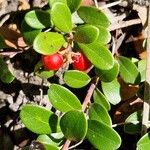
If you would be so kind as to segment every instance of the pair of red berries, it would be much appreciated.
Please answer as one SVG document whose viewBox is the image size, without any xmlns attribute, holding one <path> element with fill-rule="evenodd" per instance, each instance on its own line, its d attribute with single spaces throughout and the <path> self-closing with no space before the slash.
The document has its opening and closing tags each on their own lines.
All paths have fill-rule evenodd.
<svg viewBox="0 0 150 150">
<path fill-rule="evenodd" d="M 64 62 L 63 61 L 64 59 L 62 55 L 58 53 L 54 53 L 56 54 L 48 55 L 43 55 L 42 57 L 42 61 L 44 65 L 44 67 L 48 70 L 57 70 L 61 67 L 62 67 Z M 78 70 L 83 71 L 87 70 L 91 65 L 90 61 L 89 61 L 83 53 L 78 53 L 72 57 L 73 62 L 72 64 L 74 69 Z"/>
</svg>

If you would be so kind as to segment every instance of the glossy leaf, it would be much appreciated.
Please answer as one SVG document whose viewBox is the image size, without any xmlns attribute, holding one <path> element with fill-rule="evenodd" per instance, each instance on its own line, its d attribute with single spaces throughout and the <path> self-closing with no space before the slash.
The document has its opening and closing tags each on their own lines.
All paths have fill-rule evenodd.
<svg viewBox="0 0 150 150">
<path fill-rule="evenodd" d="M 112 68 L 114 64 L 114 60 L 111 53 L 110 52 L 107 48 L 107 47 L 104 46 L 99 43 L 95 42 L 94 42 L 90 44 L 80 44 L 78 43 L 79 46 L 88 59 L 89 59 L 94 66 L 100 69 L 104 70 L 108 70 Z"/>
<path fill-rule="evenodd" d="M 118 61 L 120 65 L 120 75 L 125 82 L 128 83 L 135 84 L 140 82 L 140 76 L 137 68 L 135 64 L 131 62 L 131 60 L 123 56 L 119 56 L 118 59 Z"/>
<path fill-rule="evenodd" d="M 109 43 L 111 39 L 111 35 L 107 28 L 102 26 L 96 26 L 99 30 L 99 35 L 97 39 L 97 42 L 101 42 L 100 43 L 105 45 L 105 44 Z"/>
<path fill-rule="evenodd" d="M 81 71 L 75 70 L 68 70 L 70 71 L 66 71 L 64 74 L 64 80 L 67 85 L 74 88 L 80 88 L 86 86 L 91 80 L 91 78 L 85 73 Z"/>
<path fill-rule="evenodd" d="M 29 11 L 27 14 L 26 12 L 25 19 L 26 22 L 30 27 L 38 29 L 42 29 L 48 27 L 52 26 L 51 25 L 51 22 L 50 13 L 46 12 L 47 11 L 37 10 L 31 10 L 33 11 Z"/>
<path fill-rule="evenodd" d="M 11 83 L 15 78 L 8 68 L 7 64 L 6 63 L 3 59 L 4 58 L 0 57 L 0 67 L 1 65 L 0 70 L 0 80 L 5 83 Z"/>
<path fill-rule="evenodd" d="M 40 60 L 36 65 L 34 69 L 34 71 L 35 75 L 39 76 L 41 78 L 46 78 L 44 79 L 48 78 L 47 79 L 53 76 L 54 76 L 54 71 L 43 70 L 41 69 L 43 66 L 42 62 Z"/>
<path fill-rule="evenodd" d="M 105 150 L 115 150 L 119 148 L 121 144 L 121 140 L 120 137 L 116 131 L 110 127 L 101 122 L 99 122 L 95 120 L 89 120 L 88 122 L 88 126 L 87 137 L 90 142 L 96 149 Z"/>
<path fill-rule="evenodd" d="M 50 7 L 52 7 L 55 3 L 60 2 L 66 4 L 67 4 L 67 1 L 65 0 L 48 0 Z"/>
<path fill-rule="evenodd" d="M 54 3 L 53 7 L 52 5 L 51 14 L 52 20 L 54 24 L 57 28 L 63 32 L 67 33 L 71 32 L 72 28 L 71 12 L 70 11 L 68 7 L 66 7 L 68 6 L 62 3 L 58 2 L 56 3 Z"/>
<path fill-rule="evenodd" d="M 80 25 L 82 26 L 78 26 L 75 30 L 76 30 L 74 37 L 74 39 L 76 42 L 88 44 L 93 42 L 97 39 L 99 35 L 99 31 L 98 28 L 92 25 Z"/>
<path fill-rule="evenodd" d="M 95 103 L 91 105 L 89 109 L 89 119 L 94 120 L 96 120 L 102 122 L 107 125 L 110 126 L 112 125 L 111 119 L 106 109 L 102 106 L 96 103 Z"/>
<path fill-rule="evenodd" d="M 142 119 L 141 112 L 142 111 L 137 111 L 139 112 L 135 112 L 133 113 L 125 120 L 124 131 L 129 134 L 137 134 L 141 132 L 141 123 L 140 123 Z"/>
<path fill-rule="evenodd" d="M 41 142 L 44 146 L 45 150 L 51 150 L 49 149 L 55 150 L 59 150 L 59 149 L 53 141 L 46 135 L 39 135 L 37 139 L 37 141 Z"/>
<path fill-rule="evenodd" d="M 73 110 L 68 112 L 63 115 L 60 121 L 60 126 L 62 131 L 64 135 L 67 139 L 75 141 L 79 141 L 83 139 L 86 135 L 87 129 L 87 121 L 85 117 L 84 113 L 76 110 Z"/>
<path fill-rule="evenodd" d="M 102 89 L 106 97 L 110 103 L 114 105 L 118 104 L 121 100 L 120 91 L 120 85 L 118 81 L 117 80 L 116 78 L 114 81 L 113 79 L 113 81 L 108 83 L 104 82 L 102 82 Z"/>
<path fill-rule="evenodd" d="M 138 141 L 137 146 L 137 150 L 148 150 L 150 147 L 150 132 L 149 132 L 146 134 Z"/>
<path fill-rule="evenodd" d="M 70 91 L 66 88 L 60 85 L 55 84 L 51 84 L 48 91 L 48 95 L 49 99 L 52 104 L 54 108 L 58 109 L 60 111 L 65 112 L 76 109 L 76 110 L 80 110 L 82 109 L 81 104 L 78 98 Z"/>
<path fill-rule="evenodd" d="M 109 70 L 103 70 L 96 68 L 96 70 L 95 70 L 97 75 L 101 78 L 99 79 L 102 80 L 104 82 L 110 82 L 114 80 L 118 75 L 119 71 L 119 65 L 117 61 L 115 61 L 114 66 Z"/>
<path fill-rule="evenodd" d="M 48 110 L 43 107 L 33 104 L 28 104 L 24 106 L 23 107 L 20 113 L 21 120 L 28 129 L 35 133 L 40 134 L 50 134 L 52 132 L 56 132 L 57 128 L 58 118 L 55 114 Z"/>
<path fill-rule="evenodd" d="M 71 13 L 72 13 L 76 11 L 77 11 L 80 5 L 82 0 L 67 0 L 67 4 L 70 9 Z"/>
<path fill-rule="evenodd" d="M 24 19 L 21 26 L 21 31 L 25 40 L 28 45 L 32 45 L 35 38 L 41 31 L 41 29 L 36 29 L 29 26 L 25 21 Z"/>
<path fill-rule="evenodd" d="M 94 91 L 93 96 L 94 102 L 97 103 L 102 106 L 107 110 L 110 110 L 110 106 L 111 108 L 110 104 L 107 99 L 103 94 L 97 87 Z"/>
<path fill-rule="evenodd" d="M 52 54 L 58 51 L 59 51 L 59 50 L 65 42 L 65 40 L 63 36 L 61 34 L 53 32 L 43 32 L 39 33 L 37 37 L 35 39 L 33 45 L 34 50 L 39 53 L 42 54 L 47 55 Z"/>
<path fill-rule="evenodd" d="M 141 78 L 141 82 L 145 81 L 145 78 L 146 74 L 145 76 L 146 72 L 146 59 L 142 59 L 144 60 L 140 60 L 138 63 L 138 70 L 140 73 Z"/>
<path fill-rule="evenodd" d="M 94 25 L 98 25 L 102 26 L 106 28 L 108 27 L 110 23 L 108 19 L 104 13 L 100 10 L 94 7 L 86 6 L 81 6 L 78 10 L 77 12 L 81 19 L 86 23 Z"/>
</svg>

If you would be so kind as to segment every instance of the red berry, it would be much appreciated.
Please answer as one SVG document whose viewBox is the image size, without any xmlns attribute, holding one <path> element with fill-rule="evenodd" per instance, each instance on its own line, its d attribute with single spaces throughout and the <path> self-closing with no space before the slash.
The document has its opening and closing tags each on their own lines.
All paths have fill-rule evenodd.
<svg viewBox="0 0 150 150">
<path fill-rule="evenodd" d="M 63 56 L 61 54 L 57 53 L 50 55 L 43 55 L 42 57 L 42 61 L 44 65 L 44 67 L 48 70 L 58 70 L 63 64 Z"/>
<path fill-rule="evenodd" d="M 78 54 L 73 56 L 72 61 L 73 59 L 73 64 L 72 64 L 74 69 L 82 71 L 84 71 L 91 67 L 91 63 L 83 53 L 78 53 Z"/>
</svg>

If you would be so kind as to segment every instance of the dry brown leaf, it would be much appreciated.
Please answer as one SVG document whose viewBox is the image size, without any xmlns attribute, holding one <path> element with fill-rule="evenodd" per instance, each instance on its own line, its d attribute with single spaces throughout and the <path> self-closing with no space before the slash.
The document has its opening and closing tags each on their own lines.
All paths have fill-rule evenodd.
<svg viewBox="0 0 150 150">
<path fill-rule="evenodd" d="M 132 85 L 126 84 L 120 77 L 118 80 L 121 86 L 121 93 L 122 101 L 128 100 L 129 99 L 134 96 L 137 92 L 139 88 L 139 85 Z"/>
<path fill-rule="evenodd" d="M 135 96 L 130 99 L 121 104 L 116 110 L 113 117 L 113 122 L 116 123 L 120 123 L 124 122 L 127 117 L 134 112 L 142 109 L 143 103 L 140 99 L 139 101 L 136 100 L 139 99 Z M 133 102 L 136 101 L 138 102 L 135 103 Z M 132 106 L 131 104 L 132 102 Z"/>
<path fill-rule="evenodd" d="M 16 31 L 13 30 L 6 26 L 2 26 L 4 27 L 0 27 L 0 34 L 5 40 L 6 45 L 9 47 L 17 49 L 21 49 L 27 46 L 24 41 L 22 35 Z"/>
</svg>

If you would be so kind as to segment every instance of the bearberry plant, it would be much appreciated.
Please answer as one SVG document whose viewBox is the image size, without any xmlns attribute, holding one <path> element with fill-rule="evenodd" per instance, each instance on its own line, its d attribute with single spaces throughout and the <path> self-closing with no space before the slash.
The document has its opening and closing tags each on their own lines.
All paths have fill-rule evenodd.
<svg viewBox="0 0 150 150">
<path fill-rule="evenodd" d="M 47 150 L 66 150 L 70 147 L 74 147 L 85 140 L 88 140 L 96 149 L 105 150 L 115 150 L 119 148 L 121 144 L 121 140 L 120 136 L 115 130 L 109 112 L 111 110 L 111 106 L 118 104 L 121 100 L 121 87 L 120 80 L 131 85 L 140 85 L 145 79 L 144 69 L 145 67 L 145 62 L 137 60 L 135 61 L 123 56 L 114 55 L 109 49 L 110 45 L 108 44 L 112 38 L 108 29 L 110 23 L 106 15 L 99 9 L 92 6 L 81 6 L 81 0 L 49 0 L 49 7 L 44 9 L 45 10 L 39 9 L 32 10 L 26 13 L 21 26 L 21 31 L 28 46 L 32 47 L 42 57 L 35 67 L 35 75 L 39 76 L 44 79 L 48 79 L 53 77 L 60 79 L 56 82 L 49 82 L 49 85 L 47 93 L 49 102 L 52 106 L 51 110 L 46 109 L 45 107 L 34 104 L 27 104 L 22 107 L 20 114 L 21 120 L 25 126 L 27 128 L 38 135 L 34 142 L 33 140 L 32 147 L 35 144 L 43 146 Z M 132 133 L 139 132 L 140 124 L 139 112 L 136 112 L 127 118 L 124 129 L 128 133 Z M 9 71 L 5 63 L 3 58 L 0 57 L 0 64 L 3 64 L 0 70 L 0 79 L 4 82 L 8 83 L 13 81 L 14 77 Z M 142 144 L 148 140 L 148 134 L 138 142 L 138 148 L 141 150 Z M 140 90 L 138 94 L 140 95 Z"/>
</svg>

